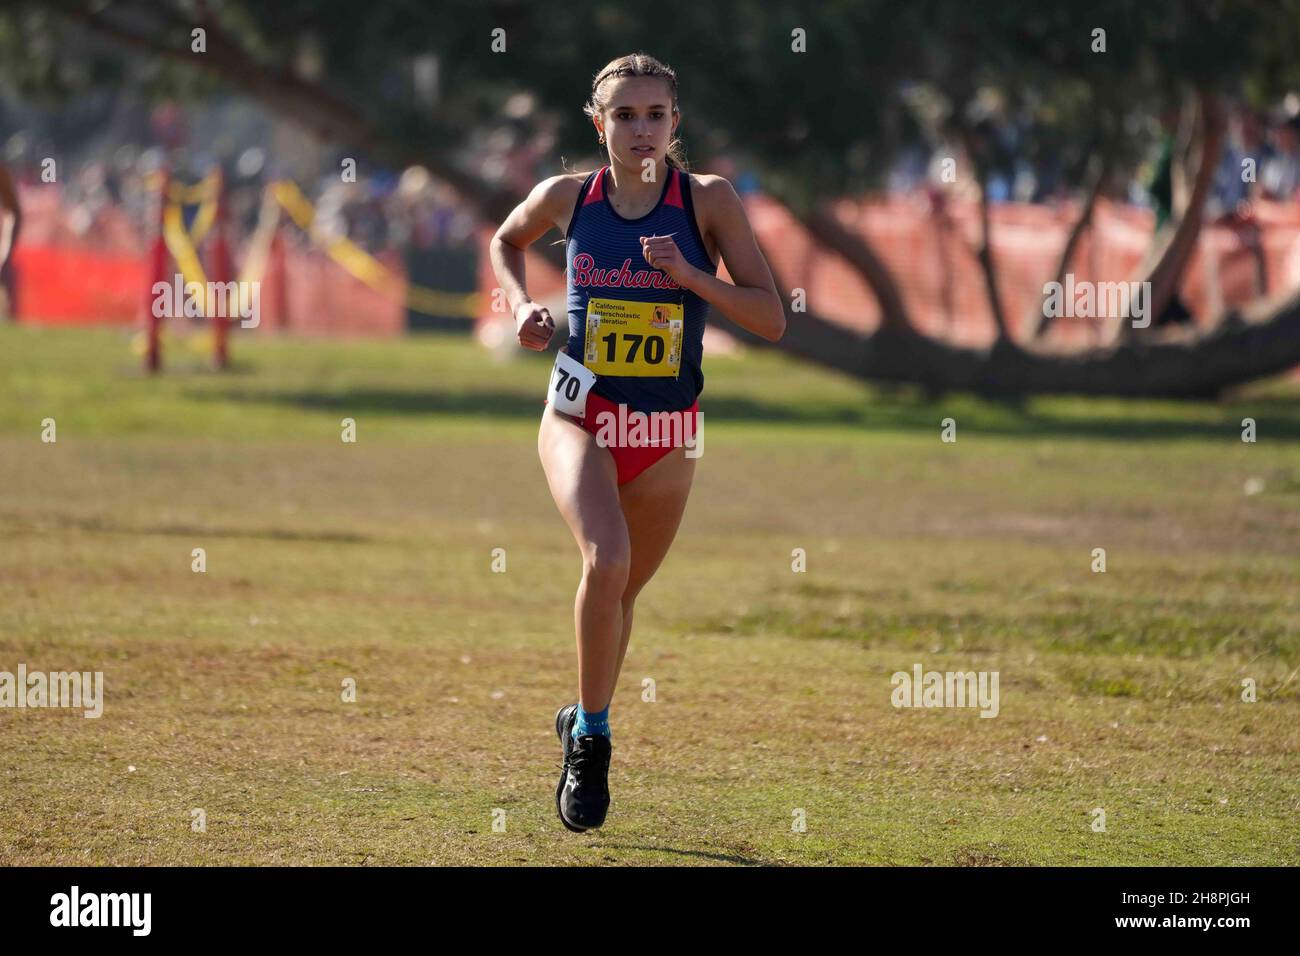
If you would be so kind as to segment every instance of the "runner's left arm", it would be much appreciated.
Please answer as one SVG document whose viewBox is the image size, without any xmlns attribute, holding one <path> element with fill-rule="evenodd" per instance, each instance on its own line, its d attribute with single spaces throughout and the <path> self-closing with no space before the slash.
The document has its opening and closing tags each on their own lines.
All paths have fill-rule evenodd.
<svg viewBox="0 0 1300 956">
<path fill-rule="evenodd" d="M 683 284 L 737 325 L 769 341 L 779 341 L 786 328 L 785 312 L 767 262 L 759 248 L 742 202 L 729 181 L 718 176 L 708 186 L 707 226 L 717 241 L 721 258 L 735 284 L 728 283 L 697 269 L 691 270 Z"/>
</svg>

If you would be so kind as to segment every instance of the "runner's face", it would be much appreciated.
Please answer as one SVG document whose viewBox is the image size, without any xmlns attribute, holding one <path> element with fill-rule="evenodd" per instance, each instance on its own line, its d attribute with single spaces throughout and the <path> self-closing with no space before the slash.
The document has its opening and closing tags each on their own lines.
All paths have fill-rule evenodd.
<svg viewBox="0 0 1300 956">
<path fill-rule="evenodd" d="M 652 158 L 657 166 L 664 161 L 678 118 L 673 112 L 668 83 L 662 77 L 618 77 L 608 83 L 609 105 L 603 113 L 603 129 L 612 159 L 621 165 L 639 171 L 647 158 Z"/>
</svg>

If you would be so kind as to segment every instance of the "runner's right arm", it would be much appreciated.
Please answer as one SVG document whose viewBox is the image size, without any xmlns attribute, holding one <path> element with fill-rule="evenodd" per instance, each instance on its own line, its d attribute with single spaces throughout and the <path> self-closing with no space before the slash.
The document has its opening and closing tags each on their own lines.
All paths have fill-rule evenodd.
<svg viewBox="0 0 1300 956">
<path fill-rule="evenodd" d="M 490 255 L 496 277 L 509 303 L 516 322 L 518 338 L 522 346 L 539 351 L 545 349 L 555 329 L 555 323 L 548 310 L 530 299 L 525 288 L 525 249 L 552 228 L 566 211 L 563 206 L 566 176 L 556 176 L 540 182 L 504 221 L 490 243 Z"/>
<path fill-rule="evenodd" d="M 6 168 L 0 164 L 0 268 L 4 265 L 12 250 L 13 238 L 17 231 L 21 215 L 16 189 Z M 9 308 L 14 308 L 11 302 Z"/>
</svg>

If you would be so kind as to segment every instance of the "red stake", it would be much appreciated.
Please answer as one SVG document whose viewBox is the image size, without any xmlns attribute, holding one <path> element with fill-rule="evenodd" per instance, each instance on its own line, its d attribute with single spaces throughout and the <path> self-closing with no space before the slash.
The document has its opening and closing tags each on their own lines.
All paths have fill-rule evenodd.
<svg viewBox="0 0 1300 956">
<path fill-rule="evenodd" d="M 274 318 L 274 328 L 278 331 L 288 330 L 289 324 L 289 312 L 287 270 L 287 261 L 282 228 L 277 225 L 271 242 L 270 253 L 270 261 L 268 265 L 268 277 L 271 284 L 271 314 Z"/>
<path fill-rule="evenodd" d="M 155 301 L 154 287 L 158 283 L 167 283 L 165 274 L 168 258 L 168 253 L 163 234 L 163 221 L 170 181 L 169 170 L 165 165 L 160 172 L 161 182 L 157 196 L 157 230 L 151 246 L 149 264 L 149 282 L 145 302 L 148 341 L 145 366 L 149 374 L 157 373 L 161 368 L 161 332 L 163 316 L 158 315 L 154 305 Z"/>
<path fill-rule="evenodd" d="M 228 219 L 227 200 L 223 173 L 218 169 L 216 173 L 217 204 L 216 229 L 212 252 L 212 275 L 209 281 L 225 283 L 231 282 L 234 278 L 227 233 Z M 218 314 L 215 308 L 210 318 L 214 336 L 214 366 L 219 370 L 226 369 L 228 362 L 228 339 L 229 317 Z M 224 297 L 228 307 L 238 299 L 237 295 Z"/>
</svg>

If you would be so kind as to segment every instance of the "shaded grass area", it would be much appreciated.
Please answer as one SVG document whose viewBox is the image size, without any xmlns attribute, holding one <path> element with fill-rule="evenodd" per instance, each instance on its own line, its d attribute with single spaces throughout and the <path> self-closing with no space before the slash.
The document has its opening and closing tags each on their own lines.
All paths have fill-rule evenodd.
<svg viewBox="0 0 1300 956">
<path fill-rule="evenodd" d="M 579 560 L 548 495 L 534 448 L 546 359 L 496 365 L 469 343 L 444 335 L 403 342 L 236 341 L 236 374 L 220 377 L 185 363 L 157 381 L 141 377 L 116 333 L 0 329 L 0 670 L 103 670 L 108 696 L 100 721 L 56 710 L 0 712 L 0 863 L 632 863 L 686 865 L 821 864 L 1294 864 L 1300 857 L 1300 613 L 1295 594 L 1300 562 L 1300 404 L 1294 384 L 1271 382 L 1220 404 L 1035 399 L 1020 405 L 880 392 L 764 354 L 706 362 L 706 449 L 678 544 L 637 605 L 637 627 L 614 707 L 613 813 L 605 830 L 575 838 L 553 818 L 558 755 L 550 718 L 575 695 L 571 614 Z M 926 670 L 999 671 L 1001 711 L 894 709 L 890 676 L 919 662 Z M 939 441 L 941 418 L 957 419 L 958 442 Z M 357 444 L 339 441 L 341 418 L 357 420 Z M 1259 442 L 1239 441 L 1244 416 L 1256 418 Z M 58 442 L 39 441 L 44 417 L 56 418 Z M 205 548 L 207 573 L 191 572 L 192 549 Z M 491 572 L 493 548 L 505 548 L 507 572 Z M 1106 573 L 1093 573 L 1094 548 L 1106 549 Z M 1254 681 L 1258 702 L 1242 701 L 1242 680 Z M 791 572 L 794 549 L 803 549 L 807 571 Z M 205 811 L 207 832 L 192 830 L 194 809 Z"/>
<path fill-rule="evenodd" d="M 370 415 L 414 438 L 444 423 L 446 416 L 531 426 L 536 422 L 552 355 L 519 351 L 509 363 L 493 358 L 462 336 L 434 335 L 396 342 L 286 339 L 236 340 L 232 368 L 220 374 L 207 370 L 201 335 L 166 352 L 167 374 L 156 380 L 143 374 L 127 333 L 85 329 L 67 330 L 4 327 L 0 363 L 6 397 L 0 428 L 26 428 L 26 412 L 35 407 L 113 433 L 158 429 L 165 434 L 227 434 L 227 421 L 245 416 L 249 433 L 282 437 L 293 423 L 333 421 L 337 414 Z M 859 426 L 866 431 L 938 433 L 940 418 L 954 416 L 961 432 L 1027 437 L 1108 438 L 1120 441 L 1239 438 L 1242 417 L 1255 418 L 1261 440 L 1300 438 L 1300 407 L 1295 380 L 1278 379 L 1238 391 L 1222 403 L 1162 400 L 1079 399 L 1051 396 L 993 402 L 959 394 L 933 400 L 909 387 L 876 387 L 768 352 L 754 350 L 740 361 L 712 357 L 706 365 L 706 413 L 719 423 L 748 423 L 760 428 L 781 424 L 814 429 Z"/>
</svg>

